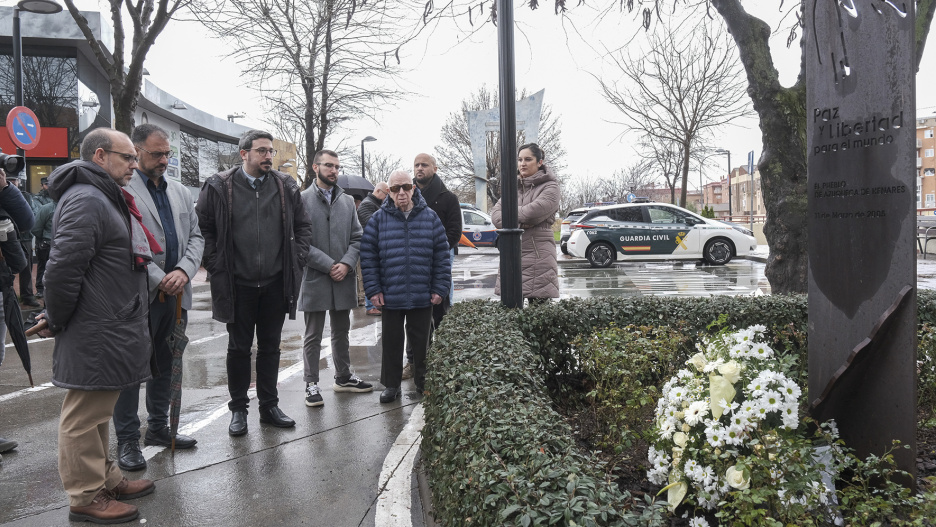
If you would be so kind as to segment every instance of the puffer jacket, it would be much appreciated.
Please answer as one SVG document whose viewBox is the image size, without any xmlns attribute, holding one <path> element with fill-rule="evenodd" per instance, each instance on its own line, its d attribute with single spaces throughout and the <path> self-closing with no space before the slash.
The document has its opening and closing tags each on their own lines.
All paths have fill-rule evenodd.
<svg viewBox="0 0 936 527">
<path fill-rule="evenodd" d="M 558 270 L 556 248 L 552 226 L 560 204 L 560 190 L 558 180 L 550 169 L 545 164 L 538 172 L 526 178 L 518 178 L 518 218 L 520 226 L 524 231 L 521 237 L 522 275 L 522 292 L 524 298 L 559 298 Z M 492 208 L 491 215 L 493 222 L 497 228 L 502 228 L 502 199 Z M 500 274 L 498 273 L 494 294 L 500 295 Z"/>
<path fill-rule="evenodd" d="M 205 240 L 203 263 L 210 276 L 212 303 L 212 315 L 215 320 L 225 323 L 234 323 L 234 284 L 233 269 L 234 247 L 231 226 L 233 210 L 232 177 L 242 167 L 238 166 L 210 177 L 204 183 L 196 205 L 199 227 Z M 297 183 L 289 175 L 271 170 L 270 175 L 278 188 L 281 201 L 283 228 L 283 278 L 286 303 L 283 307 L 291 319 L 295 319 L 297 302 L 302 274 L 310 244 L 312 224 L 304 209 Z"/>
<path fill-rule="evenodd" d="M 382 292 L 386 308 L 393 310 L 419 309 L 431 306 L 431 294 L 435 293 L 444 298 L 448 294 L 451 278 L 451 266 L 448 242 L 444 228 L 437 214 L 428 207 L 418 189 L 414 189 L 414 206 L 407 218 L 395 205 L 392 199 L 388 199 L 366 224 L 361 243 L 361 262 L 365 293 L 369 299 Z"/>
<path fill-rule="evenodd" d="M 52 382 L 57 386 L 70 389 L 115 391 L 138 385 L 150 378 L 152 349 L 148 319 L 148 286 L 146 269 L 135 269 L 131 242 L 130 213 L 120 188 L 102 168 L 93 163 L 79 160 L 60 167 L 50 176 L 50 194 L 58 203 L 53 219 L 53 236 L 45 277 L 47 316 L 52 330 L 56 332 L 52 368 Z"/>
</svg>

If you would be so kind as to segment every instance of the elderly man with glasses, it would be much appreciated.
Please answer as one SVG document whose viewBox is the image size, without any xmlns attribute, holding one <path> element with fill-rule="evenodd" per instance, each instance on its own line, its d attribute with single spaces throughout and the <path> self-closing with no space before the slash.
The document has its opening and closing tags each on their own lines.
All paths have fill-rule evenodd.
<svg viewBox="0 0 936 527">
<path fill-rule="evenodd" d="M 138 516 L 137 507 L 121 501 L 153 493 L 154 483 L 148 480 L 128 481 L 108 454 L 109 422 L 122 389 L 136 388 L 151 377 L 150 361 L 152 349 L 148 320 L 147 267 L 162 249 L 143 224 L 135 200 L 125 189 L 139 163 L 133 143 L 123 132 L 99 127 L 88 133 L 80 147 L 81 159 L 57 168 L 50 177 L 50 196 L 59 202 L 53 220 L 55 228 L 46 275 L 46 301 L 48 325 L 39 336 L 55 336 L 52 366 L 52 383 L 67 390 L 62 405 L 58 438 L 59 473 L 69 499 L 69 520 L 111 524 L 131 521 Z"/>
<path fill-rule="evenodd" d="M 247 434 L 248 391 L 251 379 L 251 351 L 255 334 L 257 342 L 256 381 L 260 423 L 286 428 L 295 426 L 295 422 L 280 409 L 277 388 L 282 330 L 287 312 L 290 319 L 295 319 L 300 280 L 310 246 L 312 225 L 305 211 L 297 182 L 287 174 L 272 170 L 272 160 L 275 155 L 272 134 L 257 130 L 248 130 L 241 138 L 239 144 L 243 164 L 210 177 L 203 186 L 196 207 L 200 227 L 205 240 L 204 264 L 210 276 L 213 319 L 226 323 L 229 336 L 227 355 L 227 372 L 232 416 L 228 431 L 232 437 Z"/>
<path fill-rule="evenodd" d="M 428 205 L 406 171 L 395 171 L 389 176 L 389 198 L 370 219 L 364 229 L 361 245 L 361 258 L 365 292 L 375 306 L 382 308 L 382 325 L 383 345 L 381 383 L 386 387 L 380 396 L 380 403 L 389 403 L 400 397 L 403 365 L 404 331 L 412 346 L 415 367 L 414 379 L 417 392 L 423 393 L 426 370 L 426 351 L 428 346 L 433 306 L 441 303 L 448 293 L 451 277 L 451 265 L 448 242 L 444 226 L 436 213 Z"/>
</svg>

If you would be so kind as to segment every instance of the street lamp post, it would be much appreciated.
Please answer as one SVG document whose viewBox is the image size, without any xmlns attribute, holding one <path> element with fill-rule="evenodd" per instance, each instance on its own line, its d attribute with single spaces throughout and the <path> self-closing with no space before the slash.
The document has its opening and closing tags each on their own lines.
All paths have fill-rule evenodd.
<svg viewBox="0 0 936 527">
<path fill-rule="evenodd" d="M 365 167 L 365 156 L 364 143 L 367 142 L 376 141 L 376 138 L 370 136 L 366 136 L 361 142 L 361 174 L 366 180 Z"/>
<path fill-rule="evenodd" d="M 714 152 L 717 154 L 723 154 L 727 155 L 728 165 L 728 221 L 731 221 L 732 211 L 731 199 L 732 195 L 731 190 L 731 173 L 732 171 L 730 159 L 731 157 L 730 151 L 725 149 L 719 149 Z"/>
<path fill-rule="evenodd" d="M 53 14 L 62 11 L 62 7 L 52 0 L 21 0 L 14 8 L 12 35 L 13 40 L 14 70 L 14 106 L 24 106 L 23 70 L 22 45 L 20 23 L 20 11 L 42 14 Z M 17 148 L 17 155 L 26 156 L 23 149 Z M 28 190 L 28 176 L 25 186 Z"/>
</svg>

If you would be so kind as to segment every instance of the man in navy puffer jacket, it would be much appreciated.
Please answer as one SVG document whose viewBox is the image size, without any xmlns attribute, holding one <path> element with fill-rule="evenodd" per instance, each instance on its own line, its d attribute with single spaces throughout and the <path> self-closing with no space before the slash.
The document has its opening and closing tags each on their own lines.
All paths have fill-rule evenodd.
<svg viewBox="0 0 936 527">
<path fill-rule="evenodd" d="M 361 261 L 365 293 L 375 306 L 383 310 L 382 323 L 383 345 L 381 382 L 386 388 L 380 395 L 380 403 L 389 403 L 400 397 L 404 346 L 404 329 L 413 349 L 415 369 L 414 379 L 417 391 L 422 393 L 425 379 L 425 366 L 433 304 L 440 304 L 449 291 L 451 272 L 448 242 L 443 224 L 435 212 L 429 208 L 406 171 L 395 171 L 389 177 L 390 197 L 372 217 L 365 228 L 361 242 Z"/>
</svg>

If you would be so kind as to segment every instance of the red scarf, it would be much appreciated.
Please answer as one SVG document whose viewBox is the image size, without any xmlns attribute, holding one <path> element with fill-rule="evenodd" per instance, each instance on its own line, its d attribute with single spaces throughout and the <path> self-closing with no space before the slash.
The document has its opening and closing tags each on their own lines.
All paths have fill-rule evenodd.
<svg viewBox="0 0 936 527">
<path fill-rule="evenodd" d="M 121 189 L 130 213 L 142 229 L 147 239 L 152 254 L 159 254 L 163 252 L 162 248 L 150 231 L 142 224 L 142 215 L 136 206 L 134 197 L 128 192 L 122 188 Z M 144 267 L 148 263 L 147 259 L 139 255 L 135 255 L 134 265 L 138 267 Z"/>
</svg>

